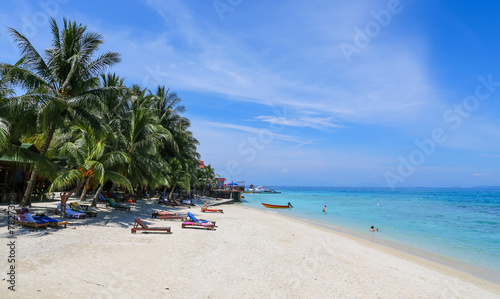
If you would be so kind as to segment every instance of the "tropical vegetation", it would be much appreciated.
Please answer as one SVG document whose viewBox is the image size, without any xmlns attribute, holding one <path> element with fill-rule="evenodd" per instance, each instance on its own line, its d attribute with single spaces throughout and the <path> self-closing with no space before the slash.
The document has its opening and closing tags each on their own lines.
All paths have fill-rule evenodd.
<svg viewBox="0 0 500 299">
<path fill-rule="evenodd" d="M 28 38 L 13 28 L 8 28 L 9 33 L 19 49 L 21 57 L 16 63 L 0 62 L 0 153 L 30 170 L 29 180 L 20 205 L 25 206 L 30 205 L 32 192 L 41 177 L 50 182 L 47 192 L 68 190 L 72 193 L 81 193 L 81 199 L 85 201 L 88 190 L 95 190 L 93 205 L 97 202 L 98 195 L 105 185 L 133 192 L 154 189 L 166 191 L 170 188 L 170 197 L 176 187 L 190 192 L 192 188 L 207 189 L 215 180 L 214 170 L 210 166 L 199 168 L 200 155 L 197 151 L 198 142 L 190 130 L 190 120 L 182 116 L 185 109 L 178 94 L 163 86 L 158 86 L 153 90 L 136 85 L 126 86 L 123 78 L 116 74 L 106 73 L 108 69 L 121 61 L 120 54 L 115 52 L 98 52 L 104 38 L 98 33 L 89 31 L 84 25 L 65 19 L 60 27 L 55 19 L 51 19 L 52 42 L 49 48 L 40 53 Z M 23 143 L 34 143 L 40 152 L 33 152 L 21 147 Z"/>
</svg>

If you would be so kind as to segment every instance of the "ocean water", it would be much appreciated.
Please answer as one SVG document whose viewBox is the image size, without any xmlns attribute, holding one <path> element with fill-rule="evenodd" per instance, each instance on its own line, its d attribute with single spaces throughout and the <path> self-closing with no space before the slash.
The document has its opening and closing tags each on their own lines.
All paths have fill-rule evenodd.
<svg viewBox="0 0 500 299">
<path fill-rule="evenodd" d="M 243 204 L 260 209 L 271 210 L 263 207 L 260 203 L 281 204 L 293 203 L 294 209 L 271 209 L 275 212 L 324 224 L 372 240 L 378 240 L 400 245 L 462 264 L 477 266 L 488 271 L 481 273 L 472 273 L 495 282 L 500 278 L 500 189 L 472 188 L 441 189 L 427 188 L 413 188 L 394 190 L 379 188 L 340 188 L 318 187 L 271 187 L 283 193 L 279 194 L 244 194 Z M 380 232 L 369 232 L 372 225 Z M 322 214 L 322 208 L 326 205 L 326 214 Z"/>
</svg>

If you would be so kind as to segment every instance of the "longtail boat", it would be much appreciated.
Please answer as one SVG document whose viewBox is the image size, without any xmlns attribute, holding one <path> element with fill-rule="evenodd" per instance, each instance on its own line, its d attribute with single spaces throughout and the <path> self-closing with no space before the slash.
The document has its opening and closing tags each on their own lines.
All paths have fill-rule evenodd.
<svg viewBox="0 0 500 299">
<path fill-rule="evenodd" d="M 293 207 L 289 202 L 288 205 L 275 205 L 263 203 L 260 203 L 267 208 L 289 208 Z"/>
</svg>

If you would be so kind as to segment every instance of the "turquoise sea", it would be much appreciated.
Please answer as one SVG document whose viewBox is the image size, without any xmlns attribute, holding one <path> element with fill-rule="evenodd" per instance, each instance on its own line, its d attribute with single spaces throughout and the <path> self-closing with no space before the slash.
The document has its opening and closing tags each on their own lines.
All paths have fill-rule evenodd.
<svg viewBox="0 0 500 299">
<path fill-rule="evenodd" d="M 393 190 L 380 188 L 287 187 L 286 187 L 271 187 L 282 194 L 244 194 L 243 204 L 253 207 L 303 219 L 379 243 L 393 247 L 447 264 L 500 284 L 500 188 L 413 188 Z M 266 209 L 260 203 L 283 204 L 292 203 L 294 209 Z M 372 225 L 380 230 L 374 233 L 369 230 Z M 327 213 L 323 214 L 322 209 L 325 204 Z"/>
</svg>

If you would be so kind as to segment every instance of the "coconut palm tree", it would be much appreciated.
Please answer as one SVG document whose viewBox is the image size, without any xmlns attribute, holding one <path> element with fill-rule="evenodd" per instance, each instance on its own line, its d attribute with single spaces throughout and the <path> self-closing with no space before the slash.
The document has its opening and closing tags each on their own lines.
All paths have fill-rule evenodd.
<svg viewBox="0 0 500 299">
<path fill-rule="evenodd" d="M 51 18 L 50 22 L 52 33 L 52 46 L 41 55 L 26 37 L 13 28 L 8 29 L 23 56 L 16 65 L 3 64 L 1 68 L 2 74 L 8 74 L 9 81 L 27 91 L 24 95 L 11 97 L 1 107 L 4 113 L 25 116 L 29 115 L 35 117 L 39 140 L 44 140 L 40 149 L 40 155 L 45 156 L 57 129 L 64 126 L 66 120 L 76 121 L 84 119 L 94 127 L 100 127 L 99 118 L 91 112 L 97 110 L 101 105 L 100 97 L 110 92 L 115 92 L 117 88 L 103 88 L 98 86 L 99 76 L 107 68 L 119 62 L 120 58 L 118 53 L 106 52 L 97 57 L 97 52 L 104 39 L 100 34 L 87 31 L 87 27 L 64 19 L 62 31 L 58 26 L 55 19 Z M 40 171 L 40 164 L 34 164 L 28 185 L 20 205 L 25 206 L 30 204 L 30 197 L 37 177 Z"/>
<path fill-rule="evenodd" d="M 52 164 L 50 160 L 22 146 L 23 141 L 30 144 L 31 140 L 25 137 L 31 135 L 28 133 L 36 133 L 36 123 L 31 115 L 24 115 L 8 113 L 4 110 L 0 109 L 0 153 L 6 156 L 12 161 L 17 163 L 25 168 L 34 163 L 42 165 L 41 174 L 50 177 L 54 176 L 56 172 L 56 168 Z M 6 79 L 10 78 L 8 71 L 2 67 L 6 64 L 0 64 L 0 108 L 14 95 L 13 85 Z"/>
<path fill-rule="evenodd" d="M 119 146 L 125 153 L 129 162 L 127 168 L 124 173 L 131 183 L 134 188 L 145 187 L 147 186 L 154 187 L 162 186 L 167 184 L 167 172 L 169 167 L 165 160 L 159 154 L 159 146 L 169 138 L 169 132 L 158 123 L 158 119 L 151 109 L 149 103 L 150 99 L 146 95 L 146 91 L 134 86 L 129 96 L 129 105 L 130 109 L 122 115 L 120 129 Z"/>
<path fill-rule="evenodd" d="M 215 174 L 215 170 L 211 167 L 210 163 L 209 165 L 205 165 L 205 167 L 203 168 L 199 168 L 197 171 L 197 176 L 198 186 L 203 189 L 202 194 L 207 194 L 207 189 L 210 188 L 216 184 L 216 180 L 217 176 Z"/>
<path fill-rule="evenodd" d="M 7 146 L 9 142 L 10 134 L 10 127 L 11 129 L 10 123 L 7 119 L 1 116 L 0 117 L 0 152 L 4 152 L 3 151 Z M 6 81 L 4 76 L 3 76 L 1 77 L 0 78 L 0 105 L 4 103 L 7 99 L 9 96 L 13 94 L 13 90 L 10 87 Z"/>
<path fill-rule="evenodd" d="M 172 158 L 169 162 L 170 170 L 168 178 L 170 190 L 169 199 L 173 199 L 173 194 L 176 187 L 180 187 L 190 193 L 190 188 L 191 184 L 190 177 L 188 173 L 188 166 L 180 160 L 176 158 Z"/>
<path fill-rule="evenodd" d="M 88 185 L 98 185 L 100 190 L 105 182 L 109 180 L 132 191 L 131 183 L 123 175 L 111 170 L 118 164 L 127 164 L 127 156 L 122 152 L 107 151 L 108 144 L 112 143 L 113 135 L 107 132 L 96 131 L 87 123 L 80 123 L 73 126 L 73 132 L 75 136 L 74 142 L 69 141 L 64 144 L 60 150 L 62 155 L 68 158 L 67 160 L 68 167 L 62 169 L 59 175 L 53 182 L 49 191 L 58 188 L 65 188 L 78 184 L 79 186 L 83 185 L 83 189 L 80 200 L 85 200 Z M 91 206 L 96 206 L 98 197 L 99 196 L 95 196 Z"/>
</svg>

